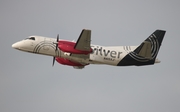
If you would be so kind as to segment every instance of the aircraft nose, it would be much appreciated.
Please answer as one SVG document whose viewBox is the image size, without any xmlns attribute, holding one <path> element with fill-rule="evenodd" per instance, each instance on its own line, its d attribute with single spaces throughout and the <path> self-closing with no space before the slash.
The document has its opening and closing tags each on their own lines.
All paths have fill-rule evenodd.
<svg viewBox="0 0 180 112">
<path fill-rule="evenodd" d="M 17 43 L 12 44 L 12 48 L 18 49 L 19 47 L 18 41 Z"/>
</svg>

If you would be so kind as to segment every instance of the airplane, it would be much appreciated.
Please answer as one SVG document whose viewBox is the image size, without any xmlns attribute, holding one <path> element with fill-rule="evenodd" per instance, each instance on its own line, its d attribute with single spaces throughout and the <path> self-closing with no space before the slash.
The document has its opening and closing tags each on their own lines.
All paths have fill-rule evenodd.
<svg viewBox="0 0 180 112">
<path fill-rule="evenodd" d="M 53 62 L 52 66 L 54 66 L 55 60 L 59 63 L 65 65 L 71 66 L 75 68 L 76 69 L 81 69 L 90 64 L 103 64 L 117 66 L 129 66 L 133 65 L 137 66 L 152 65 L 156 63 L 160 63 L 160 61 L 156 58 L 158 54 L 162 41 L 166 32 L 166 31 L 162 30 L 158 30 L 154 31 L 151 35 L 138 46 L 105 46 L 95 45 L 91 44 L 91 30 L 87 29 L 83 29 L 77 41 L 76 42 L 67 40 L 59 39 L 59 34 L 57 35 L 57 39 L 53 38 L 46 37 L 40 36 L 30 36 L 27 38 L 21 41 L 17 42 L 12 45 L 12 48 L 23 51 L 32 53 L 45 55 L 52 56 L 53 58 Z"/>
</svg>

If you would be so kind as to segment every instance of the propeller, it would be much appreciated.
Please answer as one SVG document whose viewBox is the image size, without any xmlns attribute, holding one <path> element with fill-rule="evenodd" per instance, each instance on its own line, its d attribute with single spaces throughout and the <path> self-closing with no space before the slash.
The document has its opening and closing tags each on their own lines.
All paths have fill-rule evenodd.
<svg viewBox="0 0 180 112">
<path fill-rule="evenodd" d="M 58 48 L 59 36 L 59 35 L 58 33 L 56 43 L 52 43 L 55 44 L 56 44 L 55 54 L 57 52 Z M 56 57 L 53 57 L 53 62 L 52 66 L 54 66 L 55 60 Z"/>
</svg>

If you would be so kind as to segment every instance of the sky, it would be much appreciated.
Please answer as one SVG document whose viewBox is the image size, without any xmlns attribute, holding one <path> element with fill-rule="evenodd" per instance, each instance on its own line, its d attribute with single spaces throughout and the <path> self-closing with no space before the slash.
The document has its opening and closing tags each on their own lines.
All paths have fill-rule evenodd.
<svg viewBox="0 0 180 112">
<path fill-rule="evenodd" d="M 56 112 L 139 112 L 180 112 L 180 59 L 179 61 L 180 54 L 178 51 L 180 39 L 179 40 L 180 22 L 180 0 L 121 0 L 13 0 L 0 0 L 0 49 L 1 53 L 0 64 L 0 112 Z M 52 57 L 23 52 L 16 50 L 11 47 L 12 44 L 25 38 L 31 35 L 37 35 L 55 38 L 59 33 L 61 39 L 72 40 L 77 40 L 82 29 L 91 29 L 92 44 L 105 45 L 103 46 L 114 45 L 120 46 L 127 45 L 138 45 L 157 29 L 166 30 L 166 34 L 157 58 L 162 61 L 161 63 L 149 66 L 143 66 L 139 67 L 135 66 L 124 67 L 120 67 L 104 65 L 90 65 L 81 70 L 74 69 L 73 67 L 61 65 L 56 62 L 54 67 L 52 67 Z"/>
</svg>

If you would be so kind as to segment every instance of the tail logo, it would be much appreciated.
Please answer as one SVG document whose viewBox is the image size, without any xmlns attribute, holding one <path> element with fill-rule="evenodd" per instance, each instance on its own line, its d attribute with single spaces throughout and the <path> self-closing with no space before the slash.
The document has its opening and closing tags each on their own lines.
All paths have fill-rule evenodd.
<svg viewBox="0 0 180 112">
<path fill-rule="evenodd" d="M 148 38 L 145 40 L 148 41 L 151 43 L 151 53 L 152 59 L 155 59 L 158 53 L 160 47 L 159 44 L 158 40 L 155 34 L 153 34 Z M 130 57 L 139 62 L 146 62 L 150 60 L 146 58 L 138 55 L 138 54 L 133 51 L 134 52 L 130 52 L 129 55 Z"/>
</svg>

